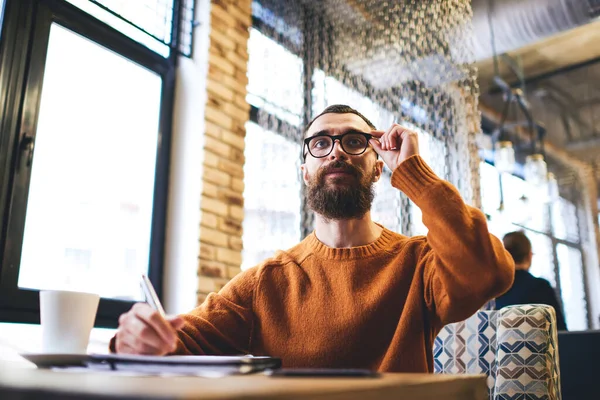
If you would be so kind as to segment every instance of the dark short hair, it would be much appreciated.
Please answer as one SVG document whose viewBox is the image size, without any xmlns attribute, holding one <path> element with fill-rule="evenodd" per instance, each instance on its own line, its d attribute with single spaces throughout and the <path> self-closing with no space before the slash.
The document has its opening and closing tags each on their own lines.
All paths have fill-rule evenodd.
<svg viewBox="0 0 600 400">
<path fill-rule="evenodd" d="M 357 110 L 351 107 L 346 105 L 337 104 L 335 105 L 330 105 L 325 109 L 318 115 L 311 120 L 306 127 L 304 131 L 303 137 L 304 137 L 315 120 L 321 116 L 328 113 L 343 114 L 351 113 L 357 115 L 364 120 L 371 129 L 375 130 L 376 128 L 374 124 Z"/>
<path fill-rule="evenodd" d="M 529 255 L 532 248 L 530 240 L 526 236 L 523 231 L 514 231 L 506 234 L 503 238 L 503 243 L 505 248 L 511 255 L 514 260 L 514 262 L 518 264 L 524 262 Z"/>
</svg>

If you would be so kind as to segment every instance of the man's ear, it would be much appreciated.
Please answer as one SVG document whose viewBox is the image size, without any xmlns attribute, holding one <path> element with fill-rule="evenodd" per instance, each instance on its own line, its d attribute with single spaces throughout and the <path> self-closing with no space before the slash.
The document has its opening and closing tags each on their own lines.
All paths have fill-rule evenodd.
<svg viewBox="0 0 600 400">
<path fill-rule="evenodd" d="M 377 159 L 376 162 L 375 167 L 375 171 L 374 182 L 378 182 L 382 175 L 384 164 L 385 163 L 381 160 Z"/>
<path fill-rule="evenodd" d="M 302 172 L 302 177 L 305 184 L 306 185 L 308 185 L 309 179 L 308 172 L 306 166 L 306 164 L 302 164 L 300 167 Z"/>
</svg>

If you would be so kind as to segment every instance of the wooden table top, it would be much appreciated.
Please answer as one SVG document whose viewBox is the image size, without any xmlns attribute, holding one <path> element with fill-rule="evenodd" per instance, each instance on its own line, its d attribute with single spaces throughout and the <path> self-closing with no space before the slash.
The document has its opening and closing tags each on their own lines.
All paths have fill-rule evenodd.
<svg viewBox="0 0 600 400">
<path fill-rule="evenodd" d="M 107 398 L 216 399 L 317 399 L 321 398 L 334 399 L 392 399 L 396 400 L 409 399 L 413 400 L 430 399 L 482 400 L 487 398 L 485 375 L 390 374 L 386 374 L 378 378 L 293 378 L 271 377 L 260 374 L 232 376 L 221 378 L 209 378 L 177 376 L 127 376 L 104 372 L 73 372 L 44 370 L 29 368 L 14 368 L 14 365 L 0 364 L 0 399 L 25 398 L 22 394 L 29 394 L 29 398 L 59 399 L 64 397 L 73 398 Z"/>
</svg>

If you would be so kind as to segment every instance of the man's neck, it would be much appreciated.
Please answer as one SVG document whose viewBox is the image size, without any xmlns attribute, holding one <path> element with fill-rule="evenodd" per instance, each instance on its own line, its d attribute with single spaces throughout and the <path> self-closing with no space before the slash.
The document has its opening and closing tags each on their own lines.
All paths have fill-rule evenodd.
<svg viewBox="0 0 600 400">
<path fill-rule="evenodd" d="M 358 219 L 336 220 L 328 220 L 317 214 L 315 221 L 315 234 L 320 241 L 327 246 L 333 248 L 346 248 L 366 245 L 377 240 L 381 234 L 383 228 L 373 222 L 370 216 L 370 212 L 367 212 L 362 218 Z"/>
<path fill-rule="evenodd" d="M 520 264 L 516 263 L 515 265 L 515 269 L 518 270 L 528 271 L 530 266 L 530 264 L 524 263 Z"/>
</svg>

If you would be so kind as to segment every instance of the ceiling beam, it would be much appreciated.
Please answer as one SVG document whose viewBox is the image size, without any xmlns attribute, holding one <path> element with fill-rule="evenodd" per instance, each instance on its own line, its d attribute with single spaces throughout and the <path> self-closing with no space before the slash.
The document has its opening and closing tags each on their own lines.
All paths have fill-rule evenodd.
<svg viewBox="0 0 600 400">
<path fill-rule="evenodd" d="M 550 82 L 546 82 L 536 85 L 537 87 L 545 89 L 547 92 L 546 96 L 552 101 L 561 109 L 560 111 L 574 121 L 579 127 L 581 132 L 585 134 L 592 134 L 596 131 L 594 126 L 591 126 L 581 118 L 579 111 L 570 105 L 577 103 L 571 95 Z"/>
<path fill-rule="evenodd" d="M 566 149 L 570 151 L 581 151 L 586 150 L 584 151 L 596 150 L 596 152 L 600 153 L 599 149 L 591 149 L 594 147 L 600 147 L 600 137 L 597 136 L 589 139 L 580 140 L 566 144 Z"/>
<path fill-rule="evenodd" d="M 544 73 L 529 78 L 525 76 L 525 84 L 528 85 L 560 75 L 574 71 L 589 66 L 593 65 L 600 62 L 600 57 L 596 57 L 579 63 L 573 64 Z M 501 92 L 501 88 L 494 86 L 487 92 L 490 94 L 496 94 Z M 514 88 L 520 86 L 521 82 L 517 80 L 510 83 L 509 82 L 509 86 Z"/>
<path fill-rule="evenodd" d="M 596 98 L 593 98 L 585 102 L 581 102 L 577 103 L 576 107 L 592 107 L 598 105 L 600 105 L 600 97 Z"/>
</svg>

